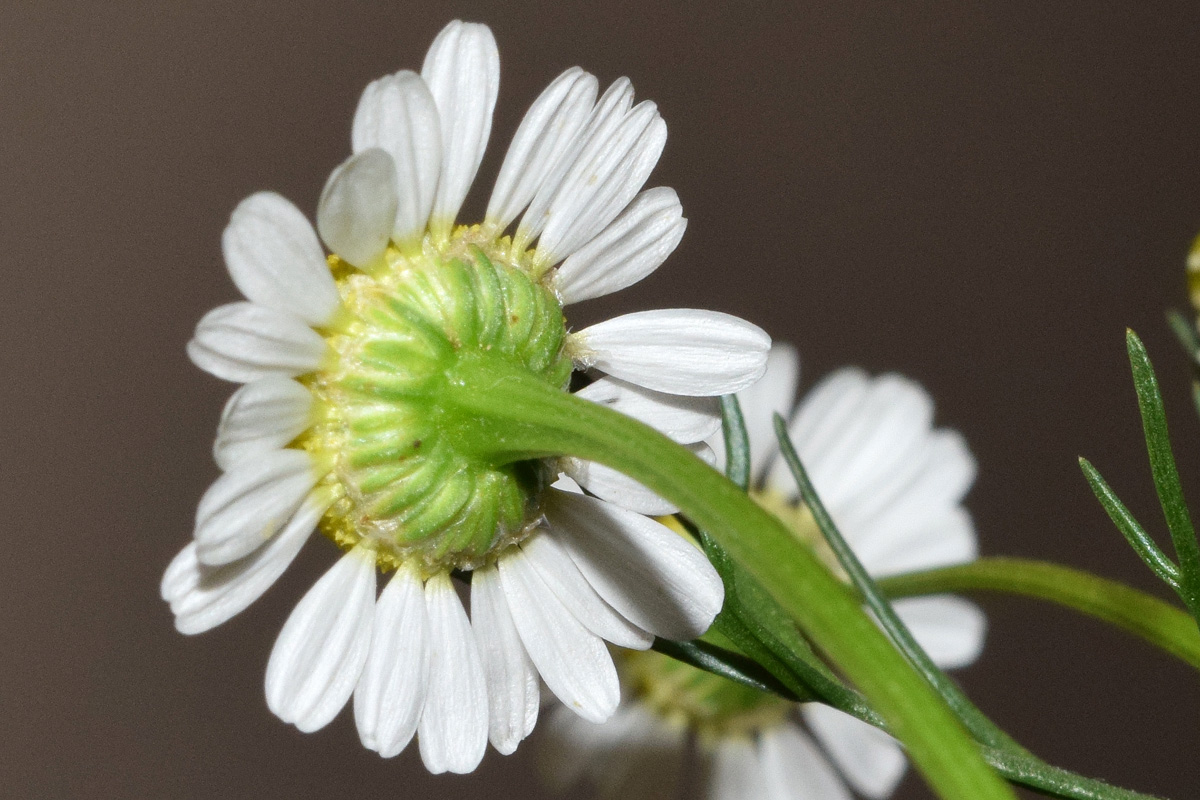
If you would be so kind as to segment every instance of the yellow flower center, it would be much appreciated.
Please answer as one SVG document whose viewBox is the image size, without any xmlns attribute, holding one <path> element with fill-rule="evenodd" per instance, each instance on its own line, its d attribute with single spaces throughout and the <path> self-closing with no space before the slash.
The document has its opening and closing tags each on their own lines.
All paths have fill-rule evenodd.
<svg viewBox="0 0 1200 800">
<path fill-rule="evenodd" d="M 641 652 L 631 651 L 623 655 L 620 663 L 623 682 L 632 688 L 635 697 L 669 723 L 695 731 L 701 742 L 711 742 L 718 739 L 749 735 L 782 724 L 793 705 L 788 701 L 701 670 L 652 651 Z"/>
</svg>

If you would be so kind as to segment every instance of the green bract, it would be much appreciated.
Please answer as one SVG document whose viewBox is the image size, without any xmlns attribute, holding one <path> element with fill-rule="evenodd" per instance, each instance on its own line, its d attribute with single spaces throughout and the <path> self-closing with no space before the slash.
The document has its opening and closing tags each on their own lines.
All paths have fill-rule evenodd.
<svg viewBox="0 0 1200 800">
<path fill-rule="evenodd" d="M 442 403 L 456 368 L 463 359 L 496 374 L 518 372 L 555 390 L 566 390 L 573 364 L 564 352 L 565 323 L 555 295 L 505 258 L 504 243 L 473 237 L 474 229 L 463 229 L 442 249 L 429 243 L 410 256 L 390 247 L 381 266 L 366 274 L 348 269 L 333 259 L 344 311 L 326 333 L 330 354 L 328 365 L 312 376 L 310 386 L 320 401 L 320 420 L 303 442 L 310 452 L 333 463 L 328 481 L 342 487 L 342 495 L 322 520 L 322 530 L 345 549 L 370 539 L 384 568 L 412 561 L 430 573 L 447 568 L 472 569 L 489 562 L 502 549 L 520 541 L 540 518 L 538 498 L 547 478 L 539 461 L 521 460 L 503 463 L 479 454 L 480 443 L 466 442 L 461 418 Z"/>
</svg>

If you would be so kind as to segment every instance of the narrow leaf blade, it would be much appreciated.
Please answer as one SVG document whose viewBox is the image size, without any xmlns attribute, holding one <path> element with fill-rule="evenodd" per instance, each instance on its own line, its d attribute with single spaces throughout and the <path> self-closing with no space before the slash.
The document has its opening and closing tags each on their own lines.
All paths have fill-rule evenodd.
<svg viewBox="0 0 1200 800">
<path fill-rule="evenodd" d="M 726 395 L 719 398 L 723 422 L 724 441 L 727 456 L 726 471 L 727 477 L 744 490 L 748 490 L 750 481 L 750 445 L 739 403 L 735 395 Z"/>
<path fill-rule="evenodd" d="M 1079 462 L 1085 477 L 1097 499 L 1115 525 L 1138 555 L 1157 576 L 1175 590 L 1180 592 L 1179 571 L 1177 565 L 1168 558 L 1146 532 L 1116 495 L 1094 466 L 1081 456 Z"/>
<path fill-rule="evenodd" d="M 1127 346 L 1154 484 L 1171 534 L 1177 557 L 1183 599 L 1195 618 L 1200 622 L 1200 548 L 1184 497 L 1182 486 L 1171 448 L 1164 407 L 1156 376 L 1143 343 L 1132 330 L 1127 330 Z"/>
</svg>

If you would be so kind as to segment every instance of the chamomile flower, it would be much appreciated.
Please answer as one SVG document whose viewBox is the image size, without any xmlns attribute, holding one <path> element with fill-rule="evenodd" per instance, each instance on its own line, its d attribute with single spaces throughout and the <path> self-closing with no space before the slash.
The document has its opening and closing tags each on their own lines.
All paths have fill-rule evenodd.
<svg viewBox="0 0 1200 800">
<path fill-rule="evenodd" d="M 678 198 L 668 187 L 640 191 L 664 147 L 666 128 L 653 102 L 634 103 L 630 82 L 622 77 L 599 96 L 597 79 L 577 67 L 564 72 L 537 98 L 517 130 L 479 225 L 456 222 L 489 137 L 500 72 L 495 40 L 486 26 L 455 21 L 435 38 L 420 73 L 401 71 L 368 84 L 353 118 L 352 156 L 332 173 L 319 200 L 315 232 L 301 211 L 276 193 L 254 194 L 237 207 L 222 240 L 226 266 L 247 301 L 219 307 L 202 318 L 187 351 L 198 367 L 240 384 L 222 414 L 213 453 L 223 472 L 199 503 L 194 538 L 167 568 L 161 589 L 184 633 L 207 631 L 243 610 L 271 586 L 317 528 L 346 552 L 298 603 L 275 642 L 265 674 L 269 709 L 305 732 L 327 725 L 351 699 L 361 742 L 386 757 L 400 753 L 415 736 L 429 771 L 473 771 L 490 743 L 508 754 L 531 732 L 538 714 L 540 678 L 572 712 L 596 723 L 607 719 L 619 705 L 618 675 L 605 643 L 647 649 L 655 635 L 686 640 L 704 632 L 723 603 L 722 582 L 700 552 L 645 514 L 671 510 L 647 489 L 596 463 L 506 452 L 503 422 L 453 404 L 451 397 L 471 396 L 477 407 L 500 382 L 567 392 L 572 372 L 586 369 L 595 380 L 579 394 L 642 420 L 703 455 L 719 423 L 711 397 L 743 389 L 763 374 L 770 340 L 759 328 L 727 314 L 687 309 L 634 313 L 571 332 L 562 307 L 624 288 L 655 270 L 678 244 L 685 226 Z M 470 619 L 454 585 L 453 575 L 469 579 Z M 377 597 L 376 575 L 391 572 Z"/>
<path fill-rule="evenodd" d="M 803 504 L 774 439 L 773 413 L 790 418 L 789 433 L 824 503 L 866 568 L 876 577 L 969 561 L 977 555 L 973 523 L 961 503 L 975 476 L 975 463 L 960 434 L 932 427 L 933 402 L 919 385 L 894 373 L 874 378 L 857 369 L 840 369 L 822 380 L 793 408 L 799 370 L 796 352 L 788 345 L 774 345 L 764 379 L 739 394 L 749 438 L 755 499 L 782 520 L 836 570 L 836 562 Z M 589 724 L 555 708 L 549 721 L 543 760 L 548 781 L 560 789 L 587 777 L 605 798 L 677 798 L 688 747 L 694 742 L 703 767 L 704 795 L 714 800 L 850 800 L 853 792 L 876 800 L 892 793 L 907 764 L 899 744 L 885 733 L 821 703 L 795 705 L 651 652 L 623 654 L 620 660 L 627 697 L 620 710 L 604 725 Z M 962 667 L 976 659 L 983 644 L 985 620 L 977 606 L 956 596 L 937 596 L 896 600 L 895 609 L 931 657 L 943 668 Z"/>
</svg>

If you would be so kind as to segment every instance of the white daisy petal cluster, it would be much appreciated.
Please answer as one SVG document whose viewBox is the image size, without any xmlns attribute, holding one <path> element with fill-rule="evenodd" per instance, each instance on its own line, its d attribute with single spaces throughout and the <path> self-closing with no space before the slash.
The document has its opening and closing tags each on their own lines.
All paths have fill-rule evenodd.
<svg viewBox="0 0 1200 800">
<path fill-rule="evenodd" d="M 401 71 L 368 84 L 352 121 L 352 156 L 332 172 L 319 201 L 315 229 L 295 206 L 275 193 L 256 193 L 237 206 L 222 240 L 226 266 L 246 301 L 219 307 L 202 318 L 187 351 L 198 367 L 242 385 L 225 406 L 213 451 L 223 473 L 199 501 L 193 541 L 171 562 L 160 587 L 182 633 L 200 633 L 237 615 L 273 585 L 317 527 L 346 552 L 297 605 L 278 636 L 266 670 L 266 696 L 272 712 L 306 732 L 326 726 L 351 699 L 360 740 L 383 756 L 396 756 L 415 738 L 429 771 L 471 772 L 491 744 L 510 754 L 536 724 L 541 679 L 566 707 L 591 723 L 609 719 L 619 704 L 618 675 L 606 643 L 645 649 L 655 636 L 689 640 L 705 631 L 724 601 L 721 581 L 700 551 L 645 514 L 672 510 L 667 503 L 610 469 L 573 459 L 502 463 L 476 457 L 437 393 L 456 361 L 470 358 L 567 392 L 572 370 L 587 370 L 596 379 L 580 395 L 634 416 L 711 458 L 706 441 L 720 426 L 712 396 L 742 390 L 763 375 L 770 341 L 759 328 L 730 315 L 698 310 L 642 311 L 571 333 L 561 306 L 623 289 L 656 269 L 678 244 L 686 223 L 671 188 L 642 189 L 664 146 L 667 130 L 653 102 L 634 103 L 630 81 L 620 78 L 598 97 L 597 78 L 576 67 L 558 76 L 534 103 L 514 136 L 480 225 L 455 221 L 484 155 L 498 91 L 499 59 L 493 35 L 485 25 L 454 21 L 433 42 L 420 73 Z M 469 578 L 469 618 L 451 574 Z M 377 596 L 377 573 L 392 573 Z"/>
<path fill-rule="evenodd" d="M 974 524 L 961 503 L 975 476 L 975 461 L 958 432 L 933 427 L 933 401 L 917 383 L 894 374 L 871 377 L 859 369 L 845 368 L 826 376 L 795 406 L 800 363 L 792 347 L 779 343 L 771 348 L 767 373 L 761 381 L 738 394 L 750 442 L 754 496 L 836 568 L 810 515 L 802 505 L 774 438 L 773 414 L 789 419 L 789 434 L 829 512 L 869 572 L 881 576 L 966 562 L 977 557 Z M 678 797 L 686 748 L 693 738 L 699 740 L 706 796 L 714 800 L 760 797 L 775 800 L 849 800 L 853 793 L 875 800 L 892 794 L 907 765 L 900 745 L 888 735 L 844 713 L 815 702 L 796 707 L 670 660 L 654 652 L 626 656 L 623 671 L 633 689 L 617 714 L 605 725 L 589 725 L 556 708 L 551 716 L 543 762 L 549 782 L 561 789 L 584 777 L 593 781 L 604 798 Z M 896 600 L 896 610 L 939 667 L 963 667 L 978 658 L 984 639 L 985 617 L 975 604 L 953 595 Z M 718 437 L 711 442 L 719 452 L 723 445 Z"/>
</svg>

